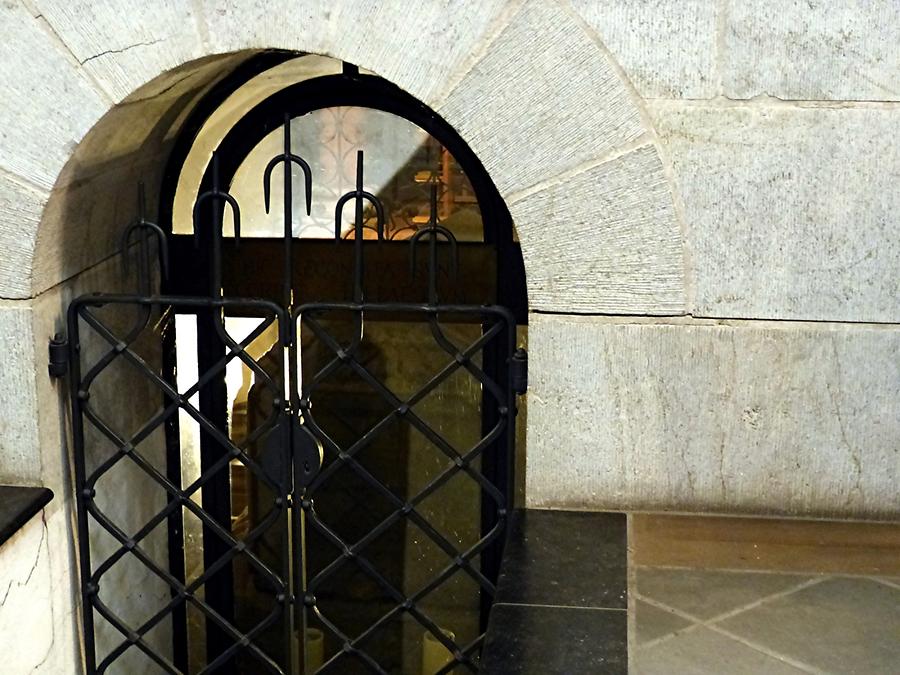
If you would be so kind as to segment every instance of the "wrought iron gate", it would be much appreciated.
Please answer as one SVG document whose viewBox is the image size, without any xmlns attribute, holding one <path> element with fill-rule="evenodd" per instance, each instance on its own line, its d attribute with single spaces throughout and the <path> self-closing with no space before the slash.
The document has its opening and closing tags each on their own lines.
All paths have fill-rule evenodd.
<svg viewBox="0 0 900 675">
<path fill-rule="evenodd" d="M 409 241 L 410 270 L 416 272 L 416 247 L 427 248 L 424 299 L 420 302 L 368 303 L 364 286 L 364 230 L 383 240 L 384 213 L 378 197 L 364 190 L 364 154 L 358 153 L 356 186 L 336 204 L 335 240 L 341 240 L 342 209 L 355 207 L 353 293 L 347 302 L 292 304 L 292 166 L 304 172 L 307 213 L 313 181 L 308 163 L 291 151 L 290 119 L 284 119 L 284 152 L 271 159 L 263 177 L 265 207 L 268 211 L 273 171 L 281 164 L 284 172 L 284 285 L 281 302 L 223 295 L 223 215 L 231 208 L 236 243 L 240 238 L 241 207 L 220 183 L 217 156 L 212 157 L 212 188 L 200 195 L 194 209 L 195 234 L 211 230 L 211 292 L 204 297 L 155 294 L 155 253 L 164 276 L 168 266 L 166 234 L 142 215 L 122 235 L 122 259 L 137 259 L 138 292 L 90 294 L 73 301 L 67 313 L 84 632 L 88 673 L 120 672 L 137 651 L 164 673 L 188 672 L 185 637 L 167 643 L 166 635 L 187 636 L 188 613 L 202 618 L 206 655 L 196 672 L 397 672 L 399 665 L 382 662 L 374 643 L 385 626 L 398 620 L 412 621 L 447 650 L 447 662 L 438 672 L 475 672 L 512 497 L 516 396 L 525 390 L 525 352 L 516 348 L 516 320 L 504 307 L 441 303 L 438 294 L 439 257 L 449 257 L 450 276 L 455 275 L 457 244 L 453 233 L 439 223 L 433 189 L 430 222 Z M 365 323 L 380 314 L 404 317 L 426 328 L 430 345 L 445 356 L 434 362 L 433 375 L 410 392 L 396 393 L 382 380 L 365 351 Z M 461 372 L 481 391 L 482 433 L 476 442 L 461 449 L 417 412 L 417 405 Z M 441 469 L 410 495 L 394 490 L 390 477 L 365 463 L 366 451 L 400 429 L 422 436 L 441 458 Z M 372 553 L 380 537 L 399 524 L 408 525 L 444 554 L 444 563 L 413 591 L 406 590 L 380 568 Z M 464 548 L 449 539 L 422 514 L 420 505 L 452 481 L 469 480 L 481 496 L 480 536 Z M 172 315 L 189 312 L 207 325 L 221 350 L 201 364 L 196 382 L 182 392 L 160 364 L 170 358 Z M 422 607 L 427 597 L 461 574 L 480 588 L 482 610 L 479 635 L 465 642 L 432 619 Z M 226 421 L 203 400 L 206 391 L 221 385 L 227 365 L 236 360 L 253 372 L 256 421 L 239 442 L 230 436 Z M 364 421 L 364 432 L 334 432 L 325 393 L 335 379 L 353 377 L 380 401 L 382 413 Z M 352 631 L 332 619 L 328 586 L 350 574 L 361 574 L 380 595 L 370 606 L 391 608 L 357 620 Z M 371 521 L 348 526 L 321 504 L 340 473 L 382 500 L 385 510 L 372 509 Z M 248 530 L 238 534 L 216 504 L 214 486 L 238 468 L 247 473 L 253 514 Z M 189 484 L 183 480 L 178 431 L 179 418 L 197 426 L 201 437 L 202 470 Z M 188 518 L 202 527 L 203 566 L 193 573 L 185 569 L 184 532 Z M 263 600 L 245 617 L 234 602 L 234 571 L 238 566 Z M 307 628 L 319 625 L 330 648 L 314 671 Z M 241 341 L 230 336 L 225 320 L 229 316 L 253 317 L 260 323 Z M 459 320 L 482 326 L 475 340 L 463 345 L 446 328 Z M 249 347 L 267 331 L 278 334 L 274 345 L 264 358 L 250 356 Z M 143 613 L 118 601 L 120 594 L 135 598 L 133 584 L 145 586 L 148 607 Z M 310 537 L 330 553 L 311 566 L 302 553 Z M 316 345 L 318 361 L 310 365 L 301 353 L 301 341 Z M 152 508 L 129 497 L 142 489 L 157 494 Z M 481 461 L 489 455 L 506 467 L 490 472 Z M 142 416 L 137 401 L 152 397 L 152 413 Z M 165 602 L 154 604 L 149 598 L 164 588 Z M 374 211 L 374 225 L 366 224 L 365 203 Z"/>
</svg>

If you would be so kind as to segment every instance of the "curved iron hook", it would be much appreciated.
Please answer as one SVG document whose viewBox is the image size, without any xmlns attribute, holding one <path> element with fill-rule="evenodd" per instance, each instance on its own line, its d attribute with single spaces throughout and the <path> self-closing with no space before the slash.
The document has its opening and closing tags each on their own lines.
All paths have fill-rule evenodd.
<svg viewBox="0 0 900 675">
<path fill-rule="evenodd" d="M 311 215 L 312 172 L 308 162 L 291 151 L 290 136 L 290 115 L 285 113 L 284 140 L 284 153 L 272 158 L 265 168 L 263 180 L 265 213 L 269 214 L 270 208 L 271 184 L 271 175 L 274 168 L 280 163 L 285 163 L 285 171 L 289 171 L 289 164 L 294 163 L 300 167 L 304 175 L 305 183 L 306 209 L 307 216 Z"/>
<path fill-rule="evenodd" d="M 235 198 L 228 193 L 214 189 L 199 196 L 194 206 L 193 213 L 195 245 L 199 245 L 199 210 L 202 203 L 207 200 L 212 199 L 222 199 L 232 207 L 234 226 L 235 243 L 238 244 L 240 240 L 240 208 Z"/>
<path fill-rule="evenodd" d="M 450 274 L 455 280 L 458 275 L 458 241 L 454 234 L 447 228 L 439 224 L 437 209 L 437 193 L 438 187 L 436 183 L 431 185 L 429 222 L 425 227 L 416 231 L 414 235 L 409 238 L 410 246 L 410 278 L 415 277 L 416 261 L 416 244 L 421 240 L 427 238 L 431 244 L 435 244 L 441 236 L 450 244 L 451 252 Z M 437 269 L 429 269 L 429 282 L 433 282 L 437 274 Z M 437 267 L 436 250 L 433 253 L 428 265 Z"/>
<path fill-rule="evenodd" d="M 350 200 L 356 198 L 364 199 L 368 201 L 374 206 L 376 213 L 376 226 L 362 226 L 366 229 L 374 229 L 378 234 L 378 240 L 384 240 L 384 232 L 385 218 L 383 205 L 377 197 L 368 191 L 362 190 L 348 192 L 339 199 L 336 205 L 335 216 L 335 239 L 341 239 L 341 218 L 344 205 Z"/>
<path fill-rule="evenodd" d="M 219 162 L 218 151 L 212 152 L 213 182 L 212 188 L 198 197 L 194 205 L 193 212 L 193 219 L 195 246 L 199 246 L 199 235 L 200 207 L 205 201 L 221 199 L 232 207 L 234 226 L 235 245 L 239 244 L 241 224 L 240 221 L 240 208 L 236 199 L 226 191 L 222 191 L 219 186 Z M 221 236 L 221 231 L 217 234 Z"/>
<path fill-rule="evenodd" d="M 163 278 L 168 278 L 169 264 L 168 248 L 166 235 L 160 226 L 146 218 L 146 206 L 145 187 L 143 182 L 139 182 L 138 187 L 138 216 L 122 233 L 119 244 L 123 262 L 123 273 L 127 276 L 130 272 L 130 258 L 128 254 L 128 249 L 132 243 L 133 236 L 136 232 L 141 234 L 141 230 L 149 230 L 148 234 L 156 234 Z M 150 251 L 142 251 L 143 255 L 148 256 Z M 142 263 L 149 262 L 143 259 Z M 142 278 L 141 282 L 147 281 Z M 147 241 L 143 239 L 142 243 Z"/>
<path fill-rule="evenodd" d="M 451 253 L 450 272 L 452 277 L 456 278 L 458 275 L 458 241 L 454 234 L 444 226 L 438 225 L 427 227 L 419 230 L 409 239 L 410 245 L 410 275 L 415 276 L 416 260 L 416 244 L 421 240 L 427 238 L 432 238 L 437 239 L 442 236 L 451 247 Z"/>
<path fill-rule="evenodd" d="M 384 240 L 385 215 L 383 206 L 378 197 L 363 189 L 363 150 L 357 150 L 357 165 L 356 186 L 355 190 L 349 191 L 338 200 L 335 207 L 335 240 L 339 242 L 342 238 L 341 233 L 341 220 L 343 209 L 347 202 L 353 199 L 369 201 L 376 211 L 376 229 L 379 241 Z M 356 229 L 363 229 L 363 223 L 355 223 Z"/>
</svg>

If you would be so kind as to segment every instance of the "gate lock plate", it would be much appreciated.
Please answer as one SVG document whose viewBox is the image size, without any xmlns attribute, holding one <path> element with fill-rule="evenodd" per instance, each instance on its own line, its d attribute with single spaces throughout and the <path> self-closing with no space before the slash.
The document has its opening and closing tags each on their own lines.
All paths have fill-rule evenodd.
<svg viewBox="0 0 900 675">
<path fill-rule="evenodd" d="M 294 468 L 294 482 L 296 487 L 305 487 L 309 485 L 318 473 L 321 467 L 323 459 L 323 446 L 319 439 L 315 437 L 308 427 L 303 424 L 301 418 L 297 416 L 292 416 L 292 430 L 291 437 Z"/>
</svg>

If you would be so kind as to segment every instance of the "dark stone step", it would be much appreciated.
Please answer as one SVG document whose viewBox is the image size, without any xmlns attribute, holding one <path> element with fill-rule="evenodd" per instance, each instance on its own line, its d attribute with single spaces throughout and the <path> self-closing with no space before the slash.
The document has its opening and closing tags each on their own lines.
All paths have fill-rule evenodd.
<svg viewBox="0 0 900 675">
<path fill-rule="evenodd" d="M 625 514 L 524 510 L 514 514 L 502 565 L 496 600 L 491 612 L 481 663 L 481 673 L 488 675 L 520 675 L 562 673 L 569 675 L 607 673 L 624 675 L 627 671 L 627 548 L 626 519 Z"/>
</svg>

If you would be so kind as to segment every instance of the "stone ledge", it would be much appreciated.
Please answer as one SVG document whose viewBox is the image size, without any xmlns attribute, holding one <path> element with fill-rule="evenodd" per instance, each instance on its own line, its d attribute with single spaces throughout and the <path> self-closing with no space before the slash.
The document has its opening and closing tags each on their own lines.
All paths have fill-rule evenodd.
<svg viewBox="0 0 900 675">
<path fill-rule="evenodd" d="M 0 485 L 0 547 L 8 540 L 34 516 L 38 513 L 53 499 L 53 492 L 47 488 L 37 487 L 8 486 Z"/>
</svg>

